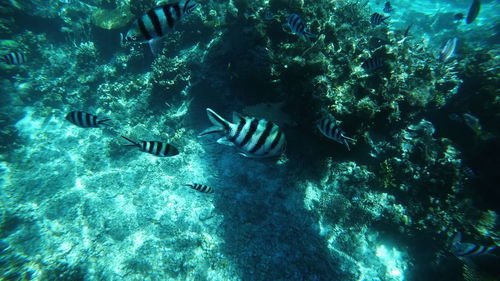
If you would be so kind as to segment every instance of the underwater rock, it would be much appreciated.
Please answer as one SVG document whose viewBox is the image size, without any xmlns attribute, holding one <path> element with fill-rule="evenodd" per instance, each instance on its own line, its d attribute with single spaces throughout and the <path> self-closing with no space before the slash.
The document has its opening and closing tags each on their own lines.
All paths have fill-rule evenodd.
<svg viewBox="0 0 500 281">
<path fill-rule="evenodd" d="M 114 9 L 110 10 L 106 9 L 96 9 L 92 14 L 92 23 L 97 26 L 101 28 L 109 30 L 116 29 L 120 28 L 125 26 L 131 22 L 135 17 L 130 11 L 128 6 L 124 5 Z"/>
</svg>

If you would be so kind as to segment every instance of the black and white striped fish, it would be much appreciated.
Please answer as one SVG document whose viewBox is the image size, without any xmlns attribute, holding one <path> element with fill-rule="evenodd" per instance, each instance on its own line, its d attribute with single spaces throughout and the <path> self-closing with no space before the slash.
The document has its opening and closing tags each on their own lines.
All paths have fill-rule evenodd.
<svg viewBox="0 0 500 281">
<path fill-rule="evenodd" d="M 99 127 L 100 124 L 110 126 L 107 124 L 103 122 L 105 122 L 111 120 L 109 119 L 97 120 L 98 117 L 91 114 L 80 111 L 72 111 L 66 115 L 66 120 L 67 120 L 75 125 L 76 125 L 83 128 L 95 128 Z"/>
<path fill-rule="evenodd" d="M 348 141 L 354 141 L 356 140 L 345 136 L 345 132 L 343 129 L 336 125 L 336 121 L 332 118 L 334 117 L 328 117 L 330 118 L 325 118 L 317 122 L 317 127 L 322 134 L 328 138 L 345 145 L 350 152 L 350 149 Z"/>
<path fill-rule="evenodd" d="M 452 38 L 447 41 L 444 47 L 440 50 L 439 59 L 440 61 L 445 62 L 449 60 L 453 55 L 454 54 L 457 42 L 457 38 Z"/>
<path fill-rule="evenodd" d="M 228 122 L 208 107 L 207 114 L 214 126 L 210 127 L 199 134 L 201 136 L 213 133 L 221 133 L 225 135 L 217 141 L 218 143 L 231 146 L 235 146 L 240 152 L 240 154 L 246 157 L 257 158 L 262 158 L 278 156 L 284 151 L 286 143 L 285 136 L 282 130 L 275 124 L 265 120 L 252 117 L 245 117 L 233 112 L 233 122 Z"/>
<path fill-rule="evenodd" d="M 153 53 L 153 54 L 157 54 L 159 50 L 159 40 L 168 34 L 178 22 L 193 11 L 199 4 L 192 0 L 184 0 L 179 2 L 163 5 L 152 9 L 137 19 L 127 33 L 124 39 L 127 42 L 148 42 Z"/>
<path fill-rule="evenodd" d="M 461 235 L 462 234 L 458 233 L 453 237 L 451 252 L 456 256 L 459 258 L 465 258 L 469 257 L 482 255 L 486 254 L 495 249 L 498 248 L 496 245 L 490 246 L 485 246 L 468 243 L 461 242 Z"/>
<path fill-rule="evenodd" d="M 138 142 L 136 142 L 126 137 L 123 136 L 121 137 L 125 139 L 131 143 L 133 144 L 124 146 L 134 146 L 139 147 L 140 151 L 142 151 L 160 157 L 166 157 L 175 156 L 179 154 L 179 150 L 171 144 L 165 143 L 158 141 L 145 141 L 141 140 Z"/>
<path fill-rule="evenodd" d="M 370 72 L 382 67 L 383 66 L 383 62 L 381 58 L 377 57 L 375 57 L 365 60 L 361 66 L 365 71 Z"/>
<path fill-rule="evenodd" d="M 388 1 L 386 1 L 384 7 L 383 11 L 386 13 L 390 13 L 394 11 L 394 10 L 390 2 Z"/>
<path fill-rule="evenodd" d="M 206 185 L 194 183 L 195 184 L 188 184 L 184 185 L 187 186 L 193 189 L 203 193 L 213 193 L 214 191 L 212 187 Z"/>
<path fill-rule="evenodd" d="M 23 53 L 17 52 L 12 52 L 8 54 L 2 56 L 1 60 L 7 64 L 10 65 L 19 65 L 23 64 L 27 61 L 26 57 Z"/>
<path fill-rule="evenodd" d="M 390 17 L 385 17 L 384 16 L 378 13 L 373 13 L 371 16 L 370 21 L 373 26 L 376 26 L 382 24 L 388 24 L 384 21 Z"/>
<path fill-rule="evenodd" d="M 292 32 L 293 33 L 305 39 L 311 39 L 316 37 L 316 35 L 309 32 L 306 26 L 298 14 L 292 14 L 288 16 L 287 20 L 287 24 L 290 28 Z"/>
</svg>

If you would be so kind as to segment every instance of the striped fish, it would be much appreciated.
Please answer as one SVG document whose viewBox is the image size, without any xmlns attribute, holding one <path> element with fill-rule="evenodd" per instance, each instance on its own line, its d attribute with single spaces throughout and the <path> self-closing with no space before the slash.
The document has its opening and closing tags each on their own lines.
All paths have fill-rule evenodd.
<svg viewBox="0 0 500 281">
<path fill-rule="evenodd" d="M 377 57 L 375 57 L 373 58 L 367 59 L 362 65 L 361 67 L 366 71 L 369 72 L 373 71 L 383 66 L 383 62 L 381 58 Z"/>
<path fill-rule="evenodd" d="M 445 62 L 449 60 L 453 55 L 456 47 L 457 42 L 457 38 L 452 38 L 447 41 L 445 45 L 441 50 L 439 56 L 439 60 L 443 62 Z"/>
<path fill-rule="evenodd" d="M 6 64 L 11 65 L 19 65 L 23 64 L 27 61 L 26 57 L 23 53 L 17 52 L 12 52 L 8 54 L 2 56 L 1 60 L 5 62 Z"/>
<path fill-rule="evenodd" d="M 110 126 L 107 124 L 103 122 L 105 122 L 111 120 L 109 119 L 97 120 L 97 116 L 95 116 L 91 114 L 80 111 L 72 111 L 66 115 L 66 120 L 67 120 L 75 125 L 76 125 L 83 128 L 95 128 L 99 127 L 100 124 Z"/>
<path fill-rule="evenodd" d="M 164 157 L 175 156 L 179 154 L 179 153 L 178 149 L 170 144 L 161 142 L 159 141 L 145 141 L 141 140 L 140 142 L 136 142 L 126 137 L 123 136 L 121 137 L 125 139 L 131 143 L 133 144 L 124 146 L 135 146 L 139 147 L 140 151 L 142 151 L 160 157 Z"/>
<path fill-rule="evenodd" d="M 336 125 L 336 121 L 331 117 L 329 118 L 325 118 L 317 122 L 317 127 L 322 134 L 328 138 L 336 141 L 347 146 L 348 151 L 350 151 L 350 149 L 348 141 L 354 141 L 356 140 L 345 136 L 345 133 L 343 129 Z"/>
<path fill-rule="evenodd" d="M 373 26 L 376 26 L 382 24 L 388 24 L 384 21 L 390 17 L 385 17 L 384 16 L 378 13 L 373 13 L 371 16 L 370 21 Z"/>
<path fill-rule="evenodd" d="M 153 53 L 153 54 L 157 54 L 159 50 L 159 39 L 167 35 L 180 20 L 191 13 L 199 4 L 192 0 L 185 0 L 179 2 L 163 5 L 152 9 L 137 19 L 127 33 L 124 39 L 127 42 L 148 42 Z"/>
<path fill-rule="evenodd" d="M 385 2 L 385 3 L 383 11 L 386 13 L 390 13 L 394 11 L 394 10 L 390 2 L 389 1 Z"/>
<path fill-rule="evenodd" d="M 289 15 L 287 20 L 287 24 L 290 28 L 292 32 L 293 33 L 301 37 L 301 38 L 308 39 L 314 38 L 317 36 L 316 35 L 309 32 L 308 31 L 306 26 L 298 14 L 292 14 L 290 15 Z"/>
<path fill-rule="evenodd" d="M 214 191 L 212 187 L 206 185 L 194 183 L 195 184 L 187 184 L 183 186 L 187 186 L 193 189 L 203 193 L 213 193 Z"/>
<path fill-rule="evenodd" d="M 245 117 L 233 112 L 233 122 L 228 122 L 208 107 L 207 114 L 214 126 L 210 127 L 199 134 L 199 136 L 215 133 L 221 133 L 225 135 L 216 142 L 226 145 L 234 146 L 239 150 L 241 155 L 252 158 L 262 158 L 278 156 L 283 152 L 286 144 L 285 136 L 281 129 L 275 124 L 265 120 L 252 117 Z"/>
<path fill-rule="evenodd" d="M 461 234 L 457 233 L 454 237 L 453 239 L 451 252 L 456 256 L 460 258 L 465 258 L 475 256 L 484 255 L 497 248 L 497 246 L 496 245 L 490 246 L 486 246 L 478 245 L 470 243 L 465 243 L 461 242 Z"/>
</svg>

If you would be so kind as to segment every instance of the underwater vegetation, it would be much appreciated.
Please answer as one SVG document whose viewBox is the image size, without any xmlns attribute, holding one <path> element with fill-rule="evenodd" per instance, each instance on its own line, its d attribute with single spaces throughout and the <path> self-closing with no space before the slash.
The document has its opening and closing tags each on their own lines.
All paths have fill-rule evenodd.
<svg viewBox="0 0 500 281">
<path fill-rule="evenodd" d="M 493 1 L 338 1 L 328 0 L 210 1 L 96 0 L 12 1 L 0 2 L 0 76 L 1 98 L 0 130 L 0 280 L 352 280 L 367 281 L 444 280 L 498 280 L 498 239 L 500 128 L 499 84 L 500 56 L 495 29 L 499 4 Z"/>
</svg>

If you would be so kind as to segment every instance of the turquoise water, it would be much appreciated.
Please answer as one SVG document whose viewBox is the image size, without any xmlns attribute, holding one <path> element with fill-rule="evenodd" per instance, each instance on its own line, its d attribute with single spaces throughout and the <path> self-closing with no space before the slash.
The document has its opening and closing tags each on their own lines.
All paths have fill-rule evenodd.
<svg viewBox="0 0 500 281">
<path fill-rule="evenodd" d="M 500 121 L 499 88 L 500 1 L 482 1 L 478 16 L 470 25 L 465 22 L 472 1 L 392 1 L 393 12 L 383 12 L 385 1 L 281 0 L 259 1 L 200 1 L 192 12 L 174 16 L 174 28 L 167 27 L 167 18 L 158 13 L 163 35 L 152 50 L 148 43 L 123 40 L 139 18 L 145 19 L 148 36 L 157 32 L 144 16 L 150 9 L 167 3 L 143 0 L 101 0 L 69 1 L 13 0 L 0 2 L 0 55 L 25 54 L 26 60 L 19 63 L 0 62 L 1 103 L 0 124 L 0 280 L 327 280 L 358 281 L 446 280 L 499 280 L 498 226 Z M 140 140 L 161 142 L 176 148 L 180 154 L 161 157 L 154 146 L 140 147 Z M 286 23 L 289 14 L 298 14 L 312 36 L 306 36 Z M 109 125 L 67 120 L 68 113 L 82 111 Z M 456 47 L 446 60 L 440 53 L 448 40 L 456 38 Z M 382 14 L 387 24 L 373 25 L 369 19 L 374 12 Z M 318 120 L 331 120 L 330 134 L 318 128 Z M 228 123 L 206 116 L 209 107 Z M 198 135 L 215 124 L 215 134 Z M 280 136 L 286 139 L 286 145 L 272 144 Z M 211 187 L 207 188 L 190 188 L 194 183 Z M 139 144 L 132 146 L 122 135 Z M 456 13 L 463 13 L 463 19 L 455 19 Z"/>
</svg>

